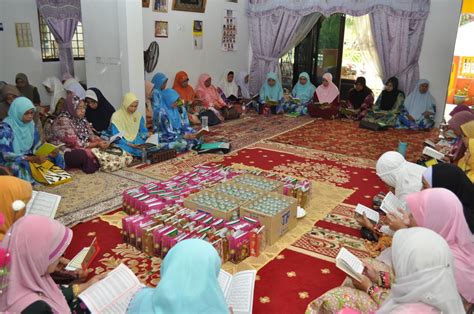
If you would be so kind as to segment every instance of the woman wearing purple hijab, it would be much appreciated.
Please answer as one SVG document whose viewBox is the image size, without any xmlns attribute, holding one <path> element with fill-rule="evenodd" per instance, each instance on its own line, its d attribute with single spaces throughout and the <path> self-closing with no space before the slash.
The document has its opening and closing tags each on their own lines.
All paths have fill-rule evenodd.
<svg viewBox="0 0 474 314">
<path fill-rule="evenodd" d="M 462 140 L 462 133 L 461 126 L 464 124 L 474 120 L 474 114 L 470 111 L 461 110 L 461 112 L 454 114 L 452 118 L 447 122 L 449 127 L 454 133 L 457 137 L 451 151 L 452 156 L 452 163 L 456 163 L 463 157 L 466 150 L 466 147 Z"/>
</svg>

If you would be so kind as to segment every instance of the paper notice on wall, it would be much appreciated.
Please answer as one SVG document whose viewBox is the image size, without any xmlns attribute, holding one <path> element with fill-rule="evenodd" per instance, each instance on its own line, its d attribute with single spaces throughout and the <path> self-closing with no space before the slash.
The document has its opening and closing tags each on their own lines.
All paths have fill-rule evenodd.
<svg viewBox="0 0 474 314">
<path fill-rule="evenodd" d="M 223 34 L 222 39 L 222 50 L 227 52 L 232 51 L 236 51 L 236 44 L 237 24 L 237 20 L 233 13 L 236 13 L 232 10 L 224 10 Z"/>
<path fill-rule="evenodd" d="M 203 21 L 195 20 L 193 22 L 193 47 L 195 50 L 199 50 L 203 49 Z"/>
</svg>

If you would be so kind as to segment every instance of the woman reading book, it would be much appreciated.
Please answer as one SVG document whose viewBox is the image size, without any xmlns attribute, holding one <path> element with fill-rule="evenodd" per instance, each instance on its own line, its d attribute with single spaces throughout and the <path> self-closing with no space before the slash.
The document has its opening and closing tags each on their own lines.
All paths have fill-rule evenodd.
<svg viewBox="0 0 474 314">
<path fill-rule="evenodd" d="M 280 80 L 275 72 L 269 72 L 266 77 L 266 79 L 261 88 L 259 94 L 259 114 L 267 111 L 271 111 L 271 113 L 276 114 L 283 113 L 283 109 L 284 95 L 282 86 Z"/>
<path fill-rule="evenodd" d="M 300 73 L 298 81 L 293 88 L 291 94 L 292 98 L 289 102 L 284 105 L 285 109 L 285 112 L 292 113 L 296 115 L 307 115 L 308 111 L 307 107 L 312 100 L 316 89 L 316 87 L 311 83 L 309 73 L 305 72 Z"/>
<path fill-rule="evenodd" d="M 357 77 L 355 84 L 353 88 L 349 90 L 348 98 L 346 102 L 341 102 L 341 115 L 346 118 L 353 120 L 361 120 L 365 117 L 369 110 L 371 110 L 374 104 L 374 96 L 373 92 L 366 84 L 366 79 L 363 77 Z"/>
<path fill-rule="evenodd" d="M 180 242 L 170 250 L 161 265 L 161 278 L 157 288 L 144 288 L 135 295 L 128 308 L 128 313 L 223 313 L 230 313 L 225 298 L 218 281 L 221 264 L 220 258 L 212 245 L 205 241 L 197 239 L 188 239 Z"/>
<path fill-rule="evenodd" d="M 73 235 L 71 230 L 55 220 L 42 216 L 31 215 L 20 218 L 9 230 L 1 246 L 10 253 L 11 259 L 9 266 L 7 280 L 3 282 L 6 286 L 0 294 L 1 311 L 20 313 L 86 313 L 85 309 L 78 299 L 80 293 L 104 277 L 104 275 L 100 275 L 93 278 L 86 283 L 63 286 L 57 285 L 50 276 L 57 268 L 61 258 L 71 241 Z"/>
<path fill-rule="evenodd" d="M 2 191 L 0 194 L 0 213 L 4 216 L 4 221 L 3 225 L 0 225 L 0 241 L 3 239 L 7 231 L 15 221 L 22 217 L 25 213 L 24 209 L 17 212 L 13 210 L 12 205 L 14 201 L 20 200 L 27 204 L 30 200 L 32 196 L 32 187 L 30 183 L 21 179 L 14 177 L 10 175 L 6 175 L 0 177 L 0 191 Z"/>
<path fill-rule="evenodd" d="M 333 80 L 332 74 L 326 72 L 322 77 L 322 84 L 317 87 L 314 96 L 313 103 L 308 105 L 308 112 L 311 117 L 329 119 L 334 119 L 338 117 L 339 113 L 339 90 L 337 86 L 333 83 L 332 78 Z"/>
<path fill-rule="evenodd" d="M 35 150 L 41 145 L 39 133 L 33 120 L 34 114 L 36 109 L 32 102 L 26 97 L 18 97 L 13 102 L 9 109 L 8 117 L 0 124 L 0 165 L 6 166 L 12 170 L 13 175 L 31 183 L 37 183 L 31 174 L 30 162 L 40 164 L 48 160 L 60 167 L 64 169 L 64 161 L 63 156 L 56 151 L 52 152 L 46 156 L 38 156 L 34 155 Z"/>
</svg>

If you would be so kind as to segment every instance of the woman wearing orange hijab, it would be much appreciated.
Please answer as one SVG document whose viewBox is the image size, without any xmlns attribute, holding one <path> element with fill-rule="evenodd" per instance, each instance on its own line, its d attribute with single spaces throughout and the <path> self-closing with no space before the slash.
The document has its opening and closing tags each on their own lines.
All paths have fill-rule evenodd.
<svg viewBox="0 0 474 314">
<path fill-rule="evenodd" d="M 186 72 L 180 71 L 176 74 L 174 82 L 173 88 L 180 96 L 180 97 L 187 109 L 189 121 L 194 125 L 198 125 L 201 124 L 199 117 L 200 108 L 203 104 L 198 100 L 196 99 L 196 95 L 193 88 L 189 83 L 189 78 Z"/>
</svg>

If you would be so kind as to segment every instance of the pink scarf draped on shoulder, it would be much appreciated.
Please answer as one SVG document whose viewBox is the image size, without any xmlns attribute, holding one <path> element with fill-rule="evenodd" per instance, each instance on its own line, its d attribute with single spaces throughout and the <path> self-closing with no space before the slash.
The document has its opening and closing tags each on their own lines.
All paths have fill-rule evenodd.
<svg viewBox="0 0 474 314">
<path fill-rule="evenodd" d="M 455 259 L 455 277 L 457 286 L 460 293 L 468 302 L 474 303 L 474 269 L 471 264 L 474 260 L 474 244 L 472 241 L 472 235 L 465 219 L 462 204 L 454 193 L 444 188 L 431 188 L 408 196 L 406 200 L 408 206 L 418 226 L 427 228 L 436 232 L 444 238 L 448 244 Z"/>
<path fill-rule="evenodd" d="M 47 272 L 47 267 L 61 257 L 72 240 L 72 231 L 57 221 L 44 216 L 28 215 L 17 220 L 7 234 L 12 231 L 12 235 L 5 237 L 1 247 L 5 247 L 10 244 L 9 249 L 11 254 L 10 273 L 6 290 L 1 296 L 1 309 L 10 312 L 20 312 L 36 301 L 44 301 L 51 307 L 54 313 L 70 313 L 70 309 L 59 287 Z"/>
<path fill-rule="evenodd" d="M 332 75 L 329 73 L 325 73 L 322 77 L 330 83 L 327 87 L 322 84 L 320 85 L 316 88 L 316 93 L 320 104 L 321 103 L 326 103 L 331 104 L 334 100 L 339 95 L 339 91 L 337 87 L 332 81 Z"/>
<path fill-rule="evenodd" d="M 203 103 L 206 108 L 213 107 L 220 108 L 224 106 L 225 104 L 217 90 L 212 84 L 208 87 L 205 86 L 205 81 L 209 79 L 211 75 L 205 74 L 201 74 L 198 80 L 198 84 L 196 89 L 196 93 L 199 98 Z"/>
</svg>

